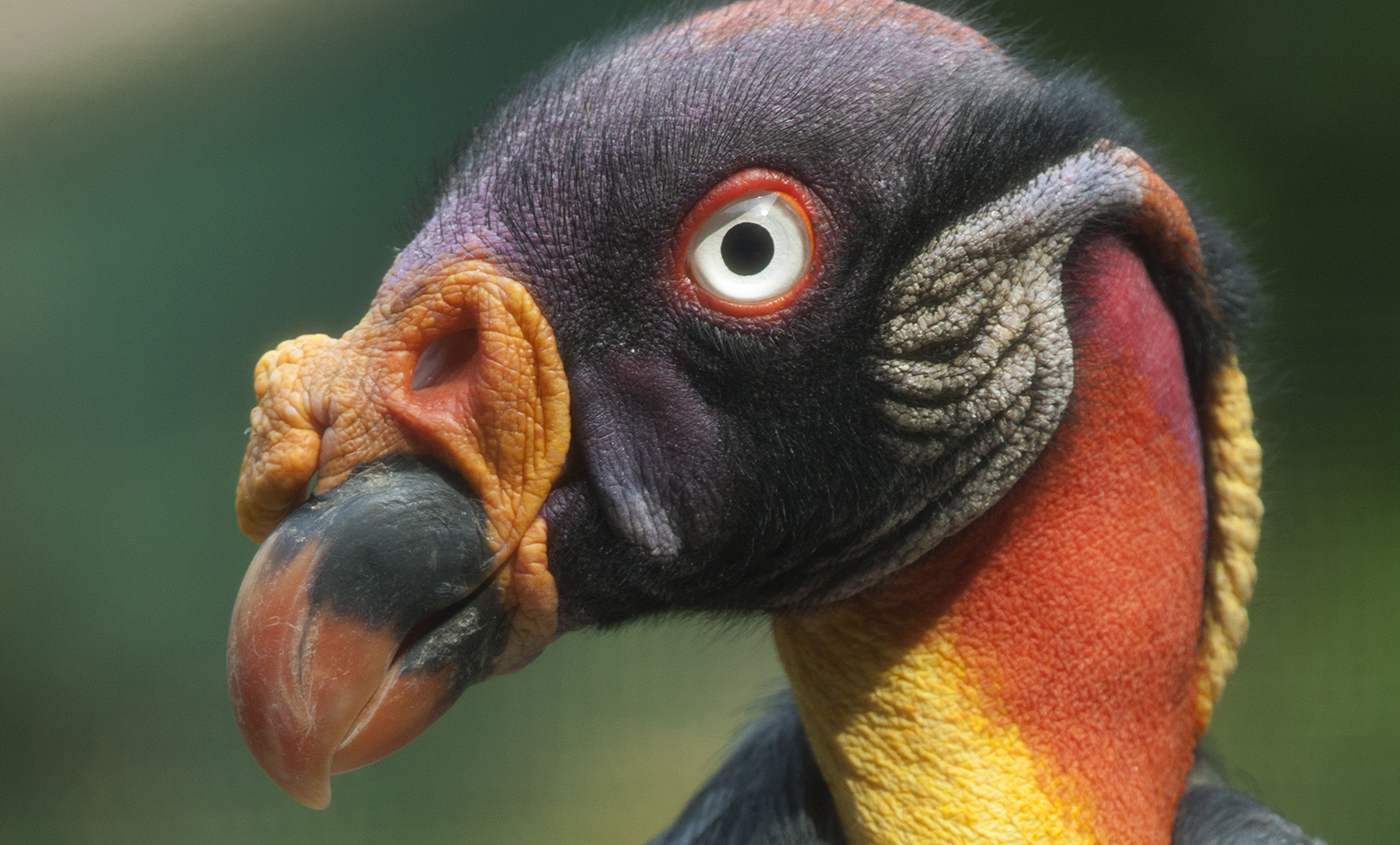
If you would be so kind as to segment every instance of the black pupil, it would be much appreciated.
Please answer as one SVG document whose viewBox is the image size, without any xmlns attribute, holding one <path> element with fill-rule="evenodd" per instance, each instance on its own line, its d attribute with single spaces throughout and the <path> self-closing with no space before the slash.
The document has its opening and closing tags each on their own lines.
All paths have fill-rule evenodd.
<svg viewBox="0 0 1400 845">
<path fill-rule="evenodd" d="M 775 250 L 773 238 L 767 229 L 760 225 L 752 222 L 743 222 L 730 228 L 726 233 L 721 244 L 721 256 L 727 268 L 736 275 L 751 276 L 763 271 L 771 263 Z"/>
</svg>

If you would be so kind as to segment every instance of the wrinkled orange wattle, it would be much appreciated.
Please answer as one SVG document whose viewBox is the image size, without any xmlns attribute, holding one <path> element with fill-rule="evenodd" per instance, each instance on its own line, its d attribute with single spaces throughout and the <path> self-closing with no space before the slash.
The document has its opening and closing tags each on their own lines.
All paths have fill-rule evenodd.
<svg viewBox="0 0 1400 845">
<path fill-rule="evenodd" d="M 480 260 L 467 260 L 414 275 L 382 290 L 361 322 L 338 340 L 317 334 L 284 342 L 261 358 L 254 373 L 258 404 L 251 414 L 252 433 L 238 484 L 236 503 L 240 529 L 259 542 L 304 499 L 308 484 L 316 476 L 318 493 L 334 488 L 359 464 L 396 453 L 428 453 L 460 472 L 482 501 L 493 533 L 491 544 L 496 550 L 513 550 L 536 514 L 562 466 L 569 444 L 569 391 L 551 329 L 524 287 Z M 475 354 L 440 373 L 433 385 L 413 390 L 414 371 L 427 348 L 454 332 L 475 333 Z"/>
<path fill-rule="evenodd" d="M 239 480 L 236 504 L 241 530 L 261 542 L 303 501 L 314 476 L 318 493 L 338 487 L 358 465 L 396 454 L 424 454 L 439 458 L 465 479 L 482 503 L 497 567 L 490 579 L 509 618 L 509 631 L 494 672 L 511 672 L 543 650 L 557 631 L 557 593 L 547 565 L 546 529 L 538 511 L 563 466 L 570 435 L 568 387 L 551 329 L 524 287 L 482 261 L 466 260 L 413 274 L 382 290 L 361 322 L 338 340 L 315 334 L 283 343 L 260 359 L 254 380 L 259 403 L 252 413 L 252 434 Z M 451 701 L 444 676 L 405 674 L 396 662 L 400 644 L 392 635 L 331 614 L 312 615 L 307 596 L 320 540 L 309 542 L 292 560 L 281 560 L 264 544 L 249 569 L 235 605 L 229 648 L 230 686 L 241 730 L 260 763 L 289 794 L 308 806 L 325 807 L 330 801 L 329 775 L 367 764 L 399 748 L 431 723 Z"/>
</svg>

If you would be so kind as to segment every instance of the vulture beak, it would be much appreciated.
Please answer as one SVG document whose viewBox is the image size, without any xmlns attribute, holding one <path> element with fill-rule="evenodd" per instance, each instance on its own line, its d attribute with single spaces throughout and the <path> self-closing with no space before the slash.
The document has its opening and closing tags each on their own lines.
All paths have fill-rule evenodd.
<svg viewBox="0 0 1400 845">
<path fill-rule="evenodd" d="M 363 321 L 339 340 L 313 335 L 284 343 L 260 360 L 254 382 L 259 397 L 236 503 L 243 531 L 263 541 L 243 581 L 233 613 L 228 650 L 230 689 L 240 730 L 261 766 L 293 798 L 316 809 L 330 804 L 330 775 L 365 765 L 394 751 L 426 729 L 472 683 L 521 667 L 541 651 L 557 631 L 557 596 L 547 563 L 546 529 L 537 512 L 562 468 L 569 437 L 568 391 L 551 330 L 525 289 L 484 262 L 468 260 L 388 280 Z M 315 493 L 302 502 L 314 478 Z"/>
</svg>

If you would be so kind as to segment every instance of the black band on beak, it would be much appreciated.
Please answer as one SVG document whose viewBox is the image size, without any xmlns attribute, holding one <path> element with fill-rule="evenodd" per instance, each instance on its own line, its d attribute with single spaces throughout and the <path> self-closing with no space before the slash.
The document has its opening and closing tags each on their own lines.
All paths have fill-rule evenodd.
<svg viewBox="0 0 1400 845">
<path fill-rule="evenodd" d="M 497 563 L 486 540 L 487 522 L 482 505 L 459 478 L 439 462 L 415 456 L 396 456 L 360 466 L 346 482 L 295 511 L 269 540 L 299 542 L 306 537 L 321 537 L 320 559 L 326 562 L 312 576 L 309 600 L 314 612 L 328 610 L 374 629 L 390 629 L 400 642 L 399 655 L 405 671 L 435 672 L 453 666 L 463 686 L 488 675 L 505 635 L 504 616 L 498 603 L 490 600 L 487 582 Z"/>
<path fill-rule="evenodd" d="M 487 519 L 481 503 L 449 470 L 432 460 L 414 456 L 397 456 L 363 465 L 338 487 L 305 503 L 284 520 L 262 546 L 245 580 L 235 610 L 229 645 L 230 684 L 240 727 L 263 767 L 293 796 L 315 807 L 329 803 L 329 774 L 367 764 L 408 742 L 445 711 L 467 685 L 490 676 L 506 644 L 510 622 L 493 575 L 498 562 L 487 541 Z"/>
</svg>

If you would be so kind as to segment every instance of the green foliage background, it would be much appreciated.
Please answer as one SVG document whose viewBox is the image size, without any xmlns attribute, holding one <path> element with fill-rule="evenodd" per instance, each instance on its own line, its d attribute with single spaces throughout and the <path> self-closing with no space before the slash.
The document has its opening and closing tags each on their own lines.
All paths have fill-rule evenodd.
<svg viewBox="0 0 1400 845">
<path fill-rule="evenodd" d="M 284 797 L 246 754 L 227 706 L 222 655 L 229 607 L 254 546 L 235 531 L 231 505 L 257 356 L 281 339 L 310 331 L 342 332 L 358 319 L 413 220 L 407 208 L 456 139 L 511 82 L 575 40 L 634 16 L 641 2 L 374 2 L 284 17 L 281 29 L 199 42 L 78 89 L 5 103 L 0 111 L 0 841 L 59 843 L 642 842 L 674 816 L 758 698 L 782 684 L 762 623 L 720 630 L 683 622 L 565 638 L 527 671 L 474 689 L 422 739 L 384 762 L 337 779 L 333 808 L 316 814 Z M 1393 3 L 1312 5 L 1296 0 L 1125 4 L 1108 0 L 1006 0 L 992 13 L 1045 59 L 1078 65 L 1106 79 L 1159 143 L 1159 157 L 1241 233 L 1262 273 L 1270 302 L 1247 355 L 1266 451 L 1266 527 L 1251 638 L 1210 737 L 1241 783 L 1334 845 L 1400 841 L 1400 288 L 1394 259 L 1400 135 L 1400 7 Z"/>
</svg>

